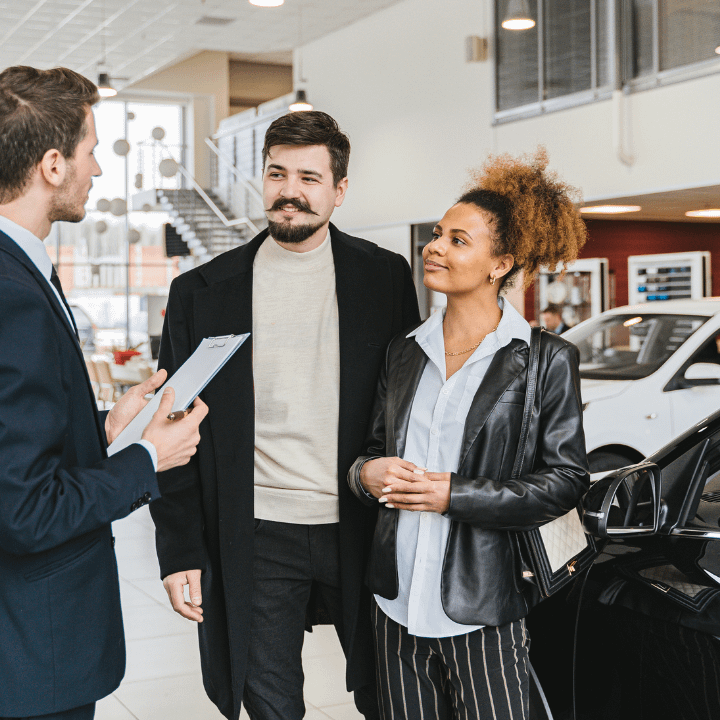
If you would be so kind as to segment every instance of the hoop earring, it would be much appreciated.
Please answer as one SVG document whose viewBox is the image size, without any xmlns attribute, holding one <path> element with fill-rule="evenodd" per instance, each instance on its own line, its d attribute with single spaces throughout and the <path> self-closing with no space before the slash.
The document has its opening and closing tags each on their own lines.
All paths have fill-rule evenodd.
<svg viewBox="0 0 720 720">
<path fill-rule="evenodd" d="M 494 276 L 490 276 L 490 284 L 494 286 L 494 285 L 496 281 L 496 277 Z"/>
</svg>

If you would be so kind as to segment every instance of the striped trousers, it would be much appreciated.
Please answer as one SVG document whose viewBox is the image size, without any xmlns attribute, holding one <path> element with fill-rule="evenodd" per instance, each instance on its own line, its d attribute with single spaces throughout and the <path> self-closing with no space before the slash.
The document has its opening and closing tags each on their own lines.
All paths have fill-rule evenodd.
<svg viewBox="0 0 720 720">
<path fill-rule="evenodd" d="M 379 696 L 383 720 L 526 720 L 529 716 L 529 683 L 528 652 L 529 642 L 524 619 L 499 627 L 486 627 L 468 634 L 445 638 L 424 638 L 411 635 L 405 627 L 393 621 L 373 602 L 373 616 L 375 632 Z"/>
</svg>

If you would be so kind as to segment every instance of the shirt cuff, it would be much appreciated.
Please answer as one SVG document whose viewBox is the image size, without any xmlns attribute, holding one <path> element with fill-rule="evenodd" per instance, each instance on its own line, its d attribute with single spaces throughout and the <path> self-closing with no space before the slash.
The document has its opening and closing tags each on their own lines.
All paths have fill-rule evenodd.
<svg viewBox="0 0 720 720">
<path fill-rule="evenodd" d="M 363 466 L 368 462 L 375 459 L 379 458 L 381 456 L 370 456 L 365 459 L 362 463 L 360 463 L 356 470 L 357 484 L 359 491 L 363 493 L 365 497 L 374 502 L 377 502 L 377 498 L 376 498 L 370 493 L 366 490 L 360 481 L 360 473 Z"/>
<path fill-rule="evenodd" d="M 135 443 L 140 445 L 146 449 L 150 456 L 155 472 L 157 472 L 157 468 L 158 460 L 157 451 L 155 447 L 151 442 L 147 440 L 142 439 Z"/>
</svg>

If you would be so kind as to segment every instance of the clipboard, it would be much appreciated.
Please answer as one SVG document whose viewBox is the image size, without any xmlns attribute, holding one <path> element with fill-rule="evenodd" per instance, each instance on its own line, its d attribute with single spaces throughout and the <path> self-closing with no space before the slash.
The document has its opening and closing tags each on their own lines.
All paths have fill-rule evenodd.
<svg viewBox="0 0 720 720">
<path fill-rule="evenodd" d="M 185 411 L 230 358 L 251 334 L 247 333 L 240 335 L 232 335 L 204 338 L 194 352 L 128 425 L 123 430 L 107 449 L 108 456 L 112 455 L 140 440 L 145 429 L 160 405 L 163 388 L 171 387 L 176 391 L 172 412 Z"/>
</svg>

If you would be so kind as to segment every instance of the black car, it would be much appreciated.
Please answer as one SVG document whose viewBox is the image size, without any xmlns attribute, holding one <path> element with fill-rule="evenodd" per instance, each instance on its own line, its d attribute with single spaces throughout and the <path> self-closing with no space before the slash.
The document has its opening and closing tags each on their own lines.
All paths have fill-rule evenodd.
<svg viewBox="0 0 720 720">
<path fill-rule="evenodd" d="M 720 458 L 720 411 L 701 422 L 639 464 L 617 470 L 594 483 L 583 500 L 585 530 L 600 539 L 602 551 L 587 577 L 579 578 L 568 591 L 541 604 L 530 614 L 531 658 L 547 696 L 555 720 L 574 717 L 580 720 L 717 720 L 720 716 Z"/>
</svg>

